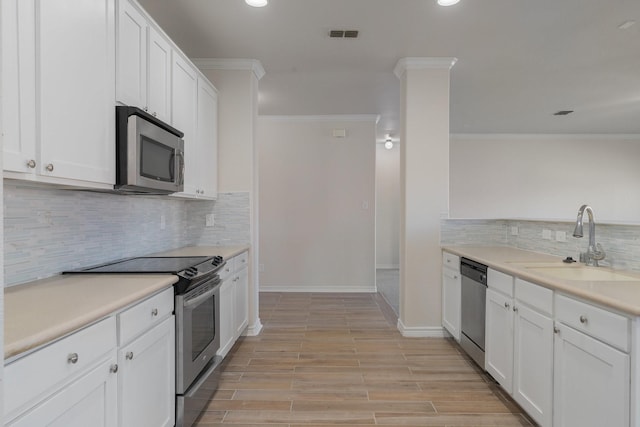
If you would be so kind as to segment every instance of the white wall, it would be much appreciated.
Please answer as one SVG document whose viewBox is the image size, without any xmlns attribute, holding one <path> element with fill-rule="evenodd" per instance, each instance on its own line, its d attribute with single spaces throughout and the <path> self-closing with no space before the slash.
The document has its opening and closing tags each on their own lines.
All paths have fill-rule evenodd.
<svg viewBox="0 0 640 427">
<path fill-rule="evenodd" d="M 258 148 L 260 192 L 260 263 L 265 268 L 260 274 L 260 290 L 321 291 L 373 291 L 375 287 L 375 118 L 370 116 L 360 117 L 263 117 L 258 118 Z M 332 138 L 333 128 L 346 129 L 347 138 Z"/>
<path fill-rule="evenodd" d="M 552 135 L 451 135 L 450 202 L 450 218 L 517 218 L 574 220 L 579 207 L 586 202 L 594 208 L 596 222 L 640 223 L 640 136 Z"/>
<path fill-rule="evenodd" d="M 397 143 L 391 150 L 385 149 L 383 144 L 376 144 L 376 268 L 399 268 L 399 233 L 400 191 L 400 149 Z"/>
</svg>

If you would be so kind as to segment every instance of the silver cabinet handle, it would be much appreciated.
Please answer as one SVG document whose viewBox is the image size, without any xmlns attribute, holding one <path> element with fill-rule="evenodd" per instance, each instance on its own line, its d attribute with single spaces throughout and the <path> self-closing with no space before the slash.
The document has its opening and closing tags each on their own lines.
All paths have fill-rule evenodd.
<svg viewBox="0 0 640 427">
<path fill-rule="evenodd" d="M 508 309 L 510 308 L 510 304 L 507 302 L 505 302 L 504 305 L 504 307 Z"/>
<path fill-rule="evenodd" d="M 113 373 L 117 373 L 118 371 L 118 365 L 116 364 L 112 364 L 110 367 L 110 372 Z"/>
<path fill-rule="evenodd" d="M 151 313 L 153 317 L 154 316 L 157 316 L 158 314 L 158 309 L 156 308 L 154 308 Z"/>
<path fill-rule="evenodd" d="M 52 172 L 54 169 L 53 163 L 52 165 L 51 163 L 46 166 L 46 170 L 49 172 Z"/>
<path fill-rule="evenodd" d="M 126 359 L 128 360 L 132 360 L 134 356 L 133 352 L 127 352 L 125 356 Z"/>
<path fill-rule="evenodd" d="M 514 312 L 518 312 L 518 308 L 515 306 L 513 306 L 513 310 Z"/>
<path fill-rule="evenodd" d="M 553 327 L 553 331 L 555 334 L 559 334 L 560 330 L 557 326 L 555 326 Z"/>
<path fill-rule="evenodd" d="M 148 108 L 146 105 L 144 108 L 145 113 L 146 112 L 148 112 Z"/>
<path fill-rule="evenodd" d="M 587 317 L 583 315 L 581 315 L 579 319 L 582 324 L 586 324 L 588 321 Z"/>
<path fill-rule="evenodd" d="M 32 159 L 27 162 L 27 166 L 32 169 L 36 167 L 37 164 L 35 160 Z"/>
<path fill-rule="evenodd" d="M 155 117 L 158 115 L 156 114 L 158 113 L 154 112 L 151 114 Z"/>
<path fill-rule="evenodd" d="M 67 362 L 71 364 L 76 364 L 78 361 L 79 357 L 77 353 L 72 353 L 68 355 Z"/>
</svg>

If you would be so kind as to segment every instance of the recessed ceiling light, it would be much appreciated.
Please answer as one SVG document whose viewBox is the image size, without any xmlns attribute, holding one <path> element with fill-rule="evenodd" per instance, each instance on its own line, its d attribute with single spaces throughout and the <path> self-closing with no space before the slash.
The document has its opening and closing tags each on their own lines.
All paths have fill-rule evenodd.
<svg viewBox="0 0 640 427">
<path fill-rule="evenodd" d="M 246 4 L 253 7 L 263 7 L 267 5 L 268 4 L 268 0 L 245 0 Z"/>
<path fill-rule="evenodd" d="M 391 150 L 393 147 L 393 143 L 391 139 L 389 138 L 385 141 L 384 146 L 387 150 Z"/>
<path fill-rule="evenodd" d="M 438 5 L 443 6 L 451 6 L 456 4 L 461 0 L 437 0 Z"/>
</svg>

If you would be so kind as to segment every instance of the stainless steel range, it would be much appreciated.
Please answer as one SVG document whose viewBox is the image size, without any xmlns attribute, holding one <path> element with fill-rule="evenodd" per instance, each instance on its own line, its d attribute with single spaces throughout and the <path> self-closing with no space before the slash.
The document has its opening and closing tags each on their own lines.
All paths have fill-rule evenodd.
<svg viewBox="0 0 640 427">
<path fill-rule="evenodd" d="M 220 302 L 219 295 L 221 282 L 218 272 L 226 263 L 222 257 L 137 257 L 67 273 L 142 273 L 165 273 L 178 275 L 178 281 L 175 286 L 176 350 L 176 427 L 191 427 L 215 391 L 219 380 L 221 358 L 216 355 L 220 345 Z"/>
</svg>

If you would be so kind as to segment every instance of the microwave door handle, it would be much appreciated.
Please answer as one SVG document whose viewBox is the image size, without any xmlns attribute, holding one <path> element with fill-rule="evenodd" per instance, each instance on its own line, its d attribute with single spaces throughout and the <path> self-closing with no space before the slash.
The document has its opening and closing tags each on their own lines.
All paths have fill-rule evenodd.
<svg viewBox="0 0 640 427">
<path fill-rule="evenodd" d="M 179 163 L 178 170 L 178 177 L 177 181 L 178 185 L 183 185 L 184 183 L 184 174 L 185 164 L 184 153 L 179 151 L 176 155 L 177 158 Z"/>
</svg>

